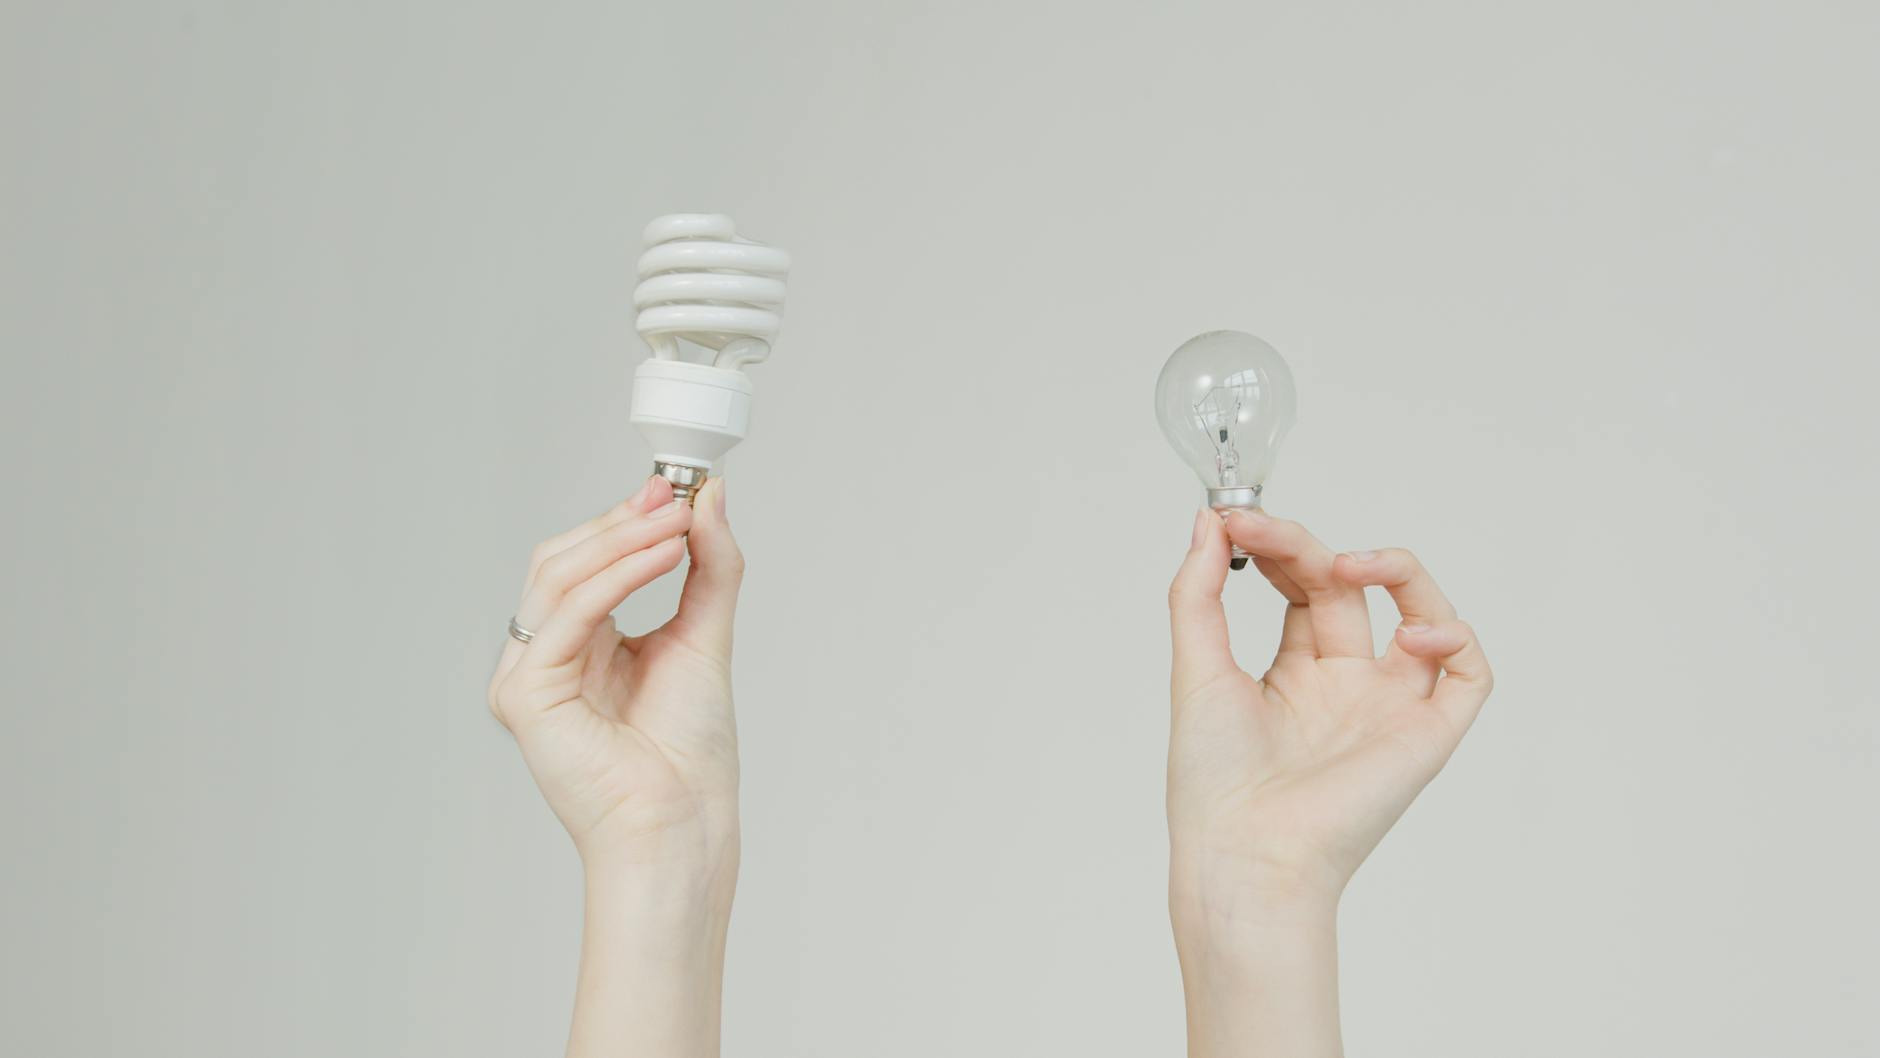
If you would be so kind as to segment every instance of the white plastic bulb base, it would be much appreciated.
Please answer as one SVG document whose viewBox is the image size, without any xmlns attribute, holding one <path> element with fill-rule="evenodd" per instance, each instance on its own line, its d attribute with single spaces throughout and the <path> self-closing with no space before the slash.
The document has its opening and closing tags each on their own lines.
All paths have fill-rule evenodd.
<svg viewBox="0 0 1880 1058">
<path fill-rule="evenodd" d="M 654 473 L 672 483 L 675 497 L 689 503 L 723 457 L 748 434 L 753 386 L 743 371 L 678 360 L 648 359 L 636 368 L 629 418 L 647 440 L 654 454 Z"/>
</svg>

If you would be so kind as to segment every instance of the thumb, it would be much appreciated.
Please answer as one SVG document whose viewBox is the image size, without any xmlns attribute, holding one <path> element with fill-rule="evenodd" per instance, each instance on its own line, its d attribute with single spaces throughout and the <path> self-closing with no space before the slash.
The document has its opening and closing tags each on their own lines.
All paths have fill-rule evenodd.
<svg viewBox="0 0 1880 1058">
<path fill-rule="evenodd" d="M 1169 590 L 1173 653 L 1173 689 L 1178 699 L 1187 689 L 1197 687 L 1236 667 L 1229 642 L 1227 622 L 1221 598 L 1228 572 L 1231 549 L 1219 516 L 1205 507 L 1197 512 L 1190 548 Z"/>
<path fill-rule="evenodd" d="M 724 478 L 715 477 L 708 480 L 696 499 L 693 522 L 688 539 L 691 563 L 679 605 L 678 618 L 728 656 L 731 645 L 737 598 L 746 562 L 729 526 L 726 511 Z"/>
</svg>

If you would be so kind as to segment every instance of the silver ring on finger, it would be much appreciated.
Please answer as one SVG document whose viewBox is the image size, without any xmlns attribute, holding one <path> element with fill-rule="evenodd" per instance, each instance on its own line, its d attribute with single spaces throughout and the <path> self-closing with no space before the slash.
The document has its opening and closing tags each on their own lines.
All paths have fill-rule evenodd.
<svg viewBox="0 0 1880 1058">
<path fill-rule="evenodd" d="M 507 631 L 509 636 L 519 642 L 526 644 L 533 640 L 535 633 L 522 627 L 512 615 L 508 623 Z"/>
</svg>

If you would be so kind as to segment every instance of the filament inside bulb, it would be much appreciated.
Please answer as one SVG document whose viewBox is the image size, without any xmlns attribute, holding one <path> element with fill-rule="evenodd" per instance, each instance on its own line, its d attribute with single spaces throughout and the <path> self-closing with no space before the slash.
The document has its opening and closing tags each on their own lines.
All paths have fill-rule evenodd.
<svg viewBox="0 0 1880 1058">
<path fill-rule="evenodd" d="M 1217 483 L 1222 487 L 1239 485 L 1240 456 L 1235 440 L 1235 428 L 1242 420 L 1245 405 L 1243 379 L 1237 376 L 1226 380 L 1226 384 L 1210 390 L 1201 400 L 1193 405 L 1193 420 L 1202 432 L 1209 436 L 1215 450 L 1215 470 Z"/>
<path fill-rule="evenodd" d="M 1264 486 L 1281 443 L 1294 421 L 1294 389 L 1290 371 L 1276 349 L 1250 334 L 1214 330 L 1187 341 L 1170 356 L 1157 379 L 1155 404 L 1158 423 L 1173 449 L 1209 490 L 1256 489 Z"/>
</svg>

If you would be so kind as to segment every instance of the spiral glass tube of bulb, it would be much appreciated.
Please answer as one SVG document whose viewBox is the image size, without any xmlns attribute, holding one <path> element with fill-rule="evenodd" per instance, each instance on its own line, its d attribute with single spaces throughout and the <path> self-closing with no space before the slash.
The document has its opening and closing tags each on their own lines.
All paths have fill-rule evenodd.
<svg viewBox="0 0 1880 1058">
<path fill-rule="evenodd" d="M 1254 335 L 1225 330 L 1205 333 L 1187 341 L 1170 356 L 1157 379 L 1155 402 L 1156 418 L 1169 444 L 1205 486 L 1210 507 L 1223 512 L 1260 507 L 1263 490 L 1280 446 L 1296 419 L 1296 393 L 1290 369 L 1276 349 Z M 1236 547 L 1234 569 L 1244 566 L 1247 556 Z"/>
<path fill-rule="evenodd" d="M 720 368 L 741 369 L 766 359 L 780 329 L 790 258 L 786 252 L 738 235 L 733 218 L 720 214 L 673 214 L 656 218 L 644 231 L 647 248 L 639 258 L 639 282 L 635 289 L 636 326 L 657 359 L 683 359 L 680 339 L 716 354 L 706 361 Z"/>
</svg>

